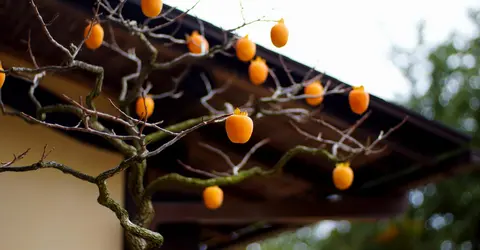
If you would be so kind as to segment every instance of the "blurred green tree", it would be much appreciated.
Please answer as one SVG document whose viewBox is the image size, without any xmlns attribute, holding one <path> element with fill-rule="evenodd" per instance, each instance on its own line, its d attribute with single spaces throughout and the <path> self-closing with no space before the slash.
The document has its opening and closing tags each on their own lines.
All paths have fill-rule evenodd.
<svg viewBox="0 0 480 250">
<path fill-rule="evenodd" d="M 405 215 L 390 220 L 371 223 L 351 222 L 348 229 L 334 229 L 329 237 L 323 240 L 307 239 L 299 239 L 296 234 L 287 234 L 263 242 L 261 250 L 299 249 L 306 250 L 334 249 L 351 250 L 442 249 L 480 250 L 480 173 L 474 172 L 455 177 L 435 184 L 429 184 L 410 192 L 410 209 Z M 468 14 L 476 29 L 476 34 L 470 38 L 463 38 L 453 33 L 448 40 L 432 49 L 426 50 L 423 37 L 423 22 L 419 26 L 419 33 L 417 47 L 411 51 L 398 48 L 393 48 L 393 60 L 411 84 L 412 92 L 407 100 L 400 103 L 420 113 L 427 118 L 437 120 L 473 136 L 475 146 L 480 146 L 480 11 L 472 11 Z M 427 56 L 422 56 L 426 52 Z"/>
</svg>

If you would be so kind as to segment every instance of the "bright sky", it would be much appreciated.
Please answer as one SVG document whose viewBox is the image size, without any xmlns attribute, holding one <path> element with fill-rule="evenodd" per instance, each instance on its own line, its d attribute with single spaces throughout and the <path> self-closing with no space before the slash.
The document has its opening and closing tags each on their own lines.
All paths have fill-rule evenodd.
<svg viewBox="0 0 480 250">
<path fill-rule="evenodd" d="M 413 47 L 416 41 L 416 24 L 423 18 L 426 22 L 426 43 L 433 44 L 441 42 L 454 30 L 470 36 L 474 30 L 467 18 L 467 7 L 480 6 L 480 2 L 473 0 L 404 0 L 400 1 L 368 0 L 359 1 L 349 0 L 298 0 L 294 1 L 276 0 L 241 0 L 244 7 L 244 16 L 249 21 L 265 15 L 267 19 L 276 20 L 283 17 L 290 31 L 289 42 L 285 47 L 278 49 L 271 44 L 269 34 L 272 22 L 257 23 L 238 30 L 240 35 L 248 34 L 251 39 L 259 44 L 309 66 L 316 66 L 317 69 L 352 85 L 364 85 L 370 93 L 387 100 L 393 100 L 396 94 L 408 93 L 409 85 L 398 69 L 391 63 L 390 50 L 393 44 L 403 47 Z M 236 27 L 243 23 L 240 8 L 240 0 L 202 0 L 190 13 L 217 26 L 228 28 Z M 163 0 L 167 4 L 183 10 L 190 8 L 197 0 Z"/>
</svg>

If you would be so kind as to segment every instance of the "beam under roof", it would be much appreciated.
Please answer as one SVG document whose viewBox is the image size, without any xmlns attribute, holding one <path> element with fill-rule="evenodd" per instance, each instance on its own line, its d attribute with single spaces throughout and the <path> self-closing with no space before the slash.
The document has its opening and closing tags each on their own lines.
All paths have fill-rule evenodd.
<svg viewBox="0 0 480 250">
<path fill-rule="evenodd" d="M 213 211 L 207 209 L 202 203 L 172 202 L 155 202 L 154 207 L 157 213 L 152 224 L 153 229 L 159 224 L 166 223 L 191 223 L 214 224 L 239 224 L 252 223 L 260 221 L 265 221 L 269 223 L 288 224 L 308 224 L 317 222 L 324 219 L 353 219 L 388 218 L 405 212 L 408 207 L 408 200 L 405 194 L 393 195 L 373 197 L 345 197 L 338 201 L 331 201 L 327 200 L 314 202 L 298 201 L 273 201 L 249 203 L 247 202 L 233 202 L 225 201 L 221 208 Z"/>
</svg>

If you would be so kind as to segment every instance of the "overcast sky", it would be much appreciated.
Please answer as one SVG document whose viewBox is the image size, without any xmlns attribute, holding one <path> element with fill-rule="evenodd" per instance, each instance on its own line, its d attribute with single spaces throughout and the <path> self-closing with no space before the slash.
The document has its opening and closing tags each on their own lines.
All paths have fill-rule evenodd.
<svg viewBox="0 0 480 250">
<path fill-rule="evenodd" d="M 248 33 L 252 40 L 259 44 L 309 66 L 315 65 L 317 69 L 352 85 L 363 84 L 369 92 L 387 100 L 393 100 L 395 94 L 406 94 L 409 90 L 406 80 L 390 60 L 390 50 L 393 45 L 412 47 L 416 41 L 416 24 L 423 18 L 426 22 L 426 43 L 433 44 L 443 41 L 454 29 L 466 35 L 472 35 L 473 29 L 467 18 L 467 8 L 471 6 L 480 6 L 479 2 L 474 0 L 404 0 L 400 1 L 368 0 L 359 1 L 349 0 L 298 0 L 294 1 L 278 0 L 242 0 L 246 20 L 253 20 L 264 15 L 269 19 L 278 19 L 283 17 L 290 30 L 290 41 L 285 47 L 278 49 L 271 44 L 269 34 L 272 23 L 256 23 L 240 30 L 239 34 L 243 35 Z M 202 0 L 191 13 L 220 27 L 233 28 L 242 23 L 242 19 L 239 0 Z M 191 7 L 197 0 L 165 0 L 166 5 L 177 6 L 183 10 Z"/>
</svg>

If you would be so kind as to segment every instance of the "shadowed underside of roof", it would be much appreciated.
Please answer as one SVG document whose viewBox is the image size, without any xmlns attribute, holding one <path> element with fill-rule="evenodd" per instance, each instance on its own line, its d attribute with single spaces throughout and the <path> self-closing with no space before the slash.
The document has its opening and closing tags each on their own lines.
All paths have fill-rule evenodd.
<svg viewBox="0 0 480 250">
<path fill-rule="evenodd" d="M 159 213 L 155 221 L 159 224 L 178 222 L 203 224 L 203 241 L 221 232 L 225 232 L 263 218 L 275 224 L 270 228 L 309 223 L 322 218 L 387 216 L 402 211 L 402 192 L 412 187 L 431 181 L 434 176 L 447 175 L 474 161 L 471 150 L 464 149 L 449 157 L 438 159 L 442 155 L 460 149 L 470 142 L 469 138 L 436 122 L 427 120 L 417 114 L 372 96 L 370 108 L 372 114 L 353 135 L 361 140 L 377 136 L 381 130 L 387 130 L 400 122 L 405 116 L 409 116 L 408 121 L 384 142 L 389 148 L 379 155 L 357 157 L 352 163 L 356 171 L 354 184 L 350 190 L 340 193 L 334 188 L 330 178 L 332 165 L 326 159 L 303 156 L 296 157 L 286 165 L 284 175 L 268 178 L 256 178 L 226 189 L 226 207 L 215 215 L 199 207 L 200 190 L 171 187 L 155 197 L 158 210 L 170 212 Z M 248 166 L 261 166 L 267 168 L 275 163 L 285 151 L 297 145 L 315 145 L 298 134 L 291 126 L 288 119 L 280 117 L 265 117 L 255 122 L 255 131 L 250 142 L 245 145 L 234 145 L 229 142 L 221 125 L 211 125 L 191 134 L 162 154 L 149 160 L 149 178 L 173 171 L 193 175 L 179 170 L 178 159 L 198 168 L 221 171 L 226 169 L 226 164 L 217 156 L 197 146 L 199 140 L 219 148 L 238 161 L 255 143 L 267 137 L 273 140 L 252 157 Z M 207 110 L 197 100 L 206 93 L 198 72 L 205 72 L 215 87 L 219 87 L 228 80 L 233 80 L 232 86 L 211 102 L 219 108 L 227 101 L 235 105 L 241 105 L 248 100 L 249 95 L 262 96 L 269 94 L 268 87 L 274 86 L 270 79 L 263 88 L 249 84 L 246 74 L 248 65 L 218 53 L 214 59 L 191 63 L 191 73 L 180 85 L 185 94 L 177 100 L 165 99 L 158 101 L 152 120 L 164 120 L 166 125 L 206 114 Z M 30 28 L 32 36 L 32 49 L 40 65 L 61 63 L 58 50 L 47 41 L 27 2 L 2 0 L 0 6 L 0 15 L 4 24 L 4 36 L 0 42 L 0 50 L 17 61 L 30 61 L 25 42 Z M 61 44 L 79 43 L 87 18 L 91 17 L 92 0 L 37 0 L 40 11 L 46 20 L 51 20 L 58 15 L 48 29 Z M 79 59 L 105 67 L 104 95 L 118 96 L 120 88 L 120 78 L 134 71 L 135 64 L 105 47 L 94 51 L 84 50 L 79 54 Z M 343 129 L 349 127 L 360 117 L 350 112 L 346 95 L 336 95 L 325 98 L 321 113 L 325 120 Z M 6 104 L 29 113 L 34 113 L 34 106 L 28 97 L 28 83 L 10 77 L 2 92 L 3 99 Z M 172 75 L 178 75 L 186 65 L 181 65 L 171 70 L 155 72 L 148 78 L 154 85 L 152 92 L 157 93 L 169 90 L 172 86 Z M 137 39 L 118 27 L 114 27 L 117 43 L 124 48 L 136 47 L 137 56 L 145 55 L 146 51 Z M 288 78 L 279 62 L 277 54 L 258 46 L 257 54 L 265 58 L 282 83 L 289 83 Z M 46 105 L 61 101 L 60 93 L 55 93 L 55 87 L 42 87 L 36 96 Z M 158 42 L 157 47 L 163 60 L 167 61 L 186 52 L 183 46 L 164 47 Z M 223 34 L 219 28 L 205 22 L 206 37 L 212 46 L 223 42 Z M 310 68 L 285 58 L 286 64 L 297 81 L 301 79 Z M 181 27 L 177 33 L 179 37 L 198 28 L 198 23 L 193 17 L 186 15 L 182 20 Z M 62 75 L 88 87 L 93 86 L 93 77 L 78 71 Z M 332 131 L 313 123 L 306 123 L 301 127 L 313 133 L 321 133 L 327 138 L 339 138 Z M 125 7 L 125 16 L 140 21 L 144 20 L 137 2 L 128 2 Z M 96 145 L 108 148 L 107 144 L 93 136 L 69 132 L 68 134 Z M 340 206 L 331 205 L 325 198 L 341 194 L 347 202 Z M 63 115 L 50 117 L 51 121 L 77 124 L 75 118 Z M 287 103 L 289 107 L 309 108 L 302 101 Z M 19 66 L 8 64 L 15 60 L 1 57 L 4 67 Z M 344 84 L 329 76 L 325 76 L 324 80 L 331 80 L 334 85 Z M 171 33 L 175 27 L 166 27 L 164 33 Z M 392 210 L 378 211 L 380 206 L 386 209 L 390 205 Z M 173 16 L 179 15 L 179 11 L 172 11 Z M 390 202 L 384 197 L 395 197 Z M 290 206 L 281 204 L 298 204 Z"/>
</svg>

